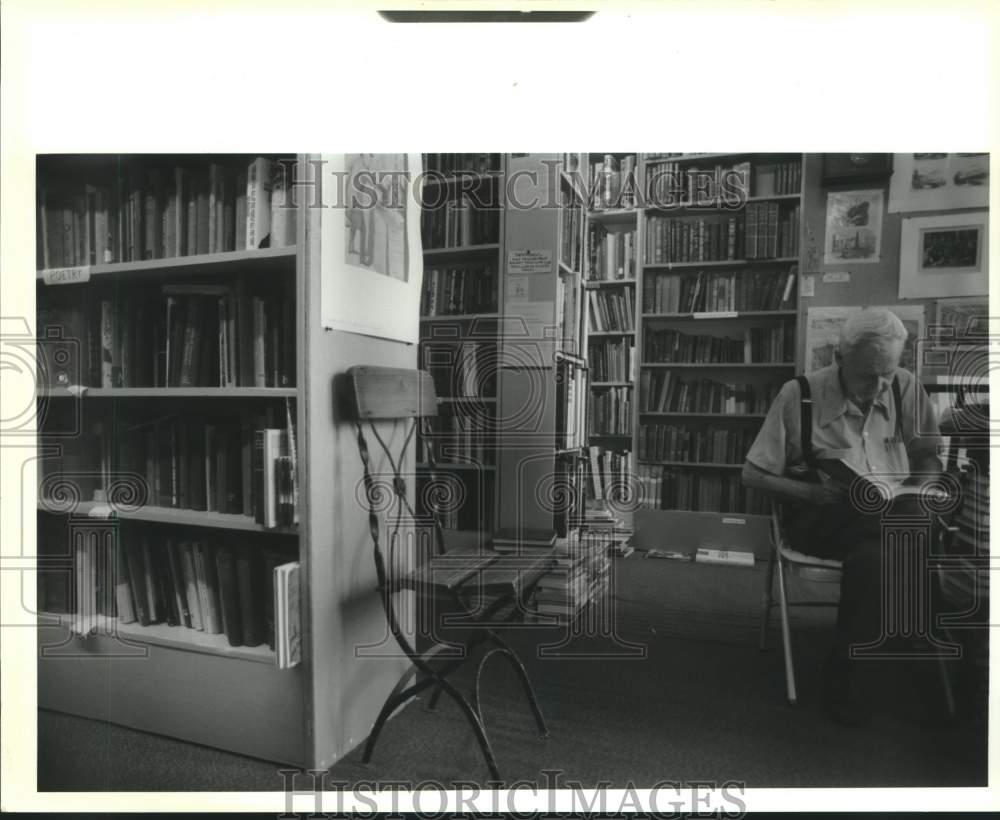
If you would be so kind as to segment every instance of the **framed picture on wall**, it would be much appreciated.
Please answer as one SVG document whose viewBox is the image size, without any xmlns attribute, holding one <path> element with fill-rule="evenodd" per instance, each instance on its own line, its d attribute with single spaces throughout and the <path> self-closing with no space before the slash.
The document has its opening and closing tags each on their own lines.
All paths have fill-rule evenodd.
<svg viewBox="0 0 1000 820">
<path fill-rule="evenodd" d="M 988 292 L 988 211 L 904 218 L 902 222 L 900 258 L 899 299 L 952 297 L 985 296 Z"/>
<path fill-rule="evenodd" d="M 913 153 L 915 154 L 895 154 L 888 203 L 888 212 L 905 212 L 987 207 L 989 191 L 989 153 Z"/>
<path fill-rule="evenodd" d="M 878 263 L 880 256 L 884 201 L 884 195 L 881 189 L 852 191 L 832 191 L 827 194 L 826 230 L 823 263 L 828 264 L 839 264 Z"/>
<path fill-rule="evenodd" d="M 863 180 L 875 180 L 887 178 L 892 170 L 892 154 L 884 153 L 828 153 L 823 155 L 823 180 L 825 184 L 833 184 Z"/>
</svg>

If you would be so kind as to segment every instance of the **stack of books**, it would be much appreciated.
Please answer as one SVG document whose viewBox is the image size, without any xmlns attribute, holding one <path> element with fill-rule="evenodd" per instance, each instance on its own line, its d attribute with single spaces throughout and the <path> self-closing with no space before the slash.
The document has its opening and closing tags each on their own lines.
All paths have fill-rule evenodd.
<svg viewBox="0 0 1000 820">
<path fill-rule="evenodd" d="M 579 518 L 580 538 L 584 542 L 602 549 L 607 555 L 625 557 L 635 551 L 631 543 L 634 533 L 633 525 L 613 515 L 606 507 L 589 507 L 583 517 Z"/>
<path fill-rule="evenodd" d="M 572 623 L 590 603 L 601 601 L 610 591 L 609 574 L 610 562 L 603 540 L 593 538 L 575 530 L 571 535 L 556 545 L 557 554 L 552 569 L 541 579 L 532 598 L 531 608 L 536 622 L 551 624 L 554 617 L 559 624 Z"/>
</svg>

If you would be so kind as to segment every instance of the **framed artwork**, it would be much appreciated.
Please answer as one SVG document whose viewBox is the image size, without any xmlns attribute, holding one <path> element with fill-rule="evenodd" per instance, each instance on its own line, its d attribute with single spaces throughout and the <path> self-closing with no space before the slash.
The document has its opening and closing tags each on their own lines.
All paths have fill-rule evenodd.
<svg viewBox="0 0 1000 820">
<path fill-rule="evenodd" d="M 322 263 L 322 319 L 324 327 L 415 344 L 419 339 L 419 307 L 422 277 L 422 259 L 420 229 L 420 192 L 412 189 L 414 181 L 420 179 L 421 159 L 420 154 L 325 154 L 323 168 L 338 184 L 324 185 L 324 192 L 331 191 L 330 201 L 325 198 L 321 219 Z"/>
<path fill-rule="evenodd" d="M 910 217 L 902 219 L 900 261 L 899 298 L 934 298 L 952 296 L 986 296 L 988 292 L 988 212 L 980 211 L 972 213 L 947 214 L 923 217 Z"/>
<path fill-rule="evenodd" d="M 892 170 L 892 154 L 882 153 L 826 153 L 823 159 L 823 182 L 833 184 L 861 180 L 874 180 L 887 178 Z"/>
<path fill-rule="evenodd" d="M 937 301 L 934 328 L 931 335 L 938 338 L 946 338 L 958 341 L 965 339 L 981 339 L 987 336 L 989 332 L 988 322 L 989 310 L 988 300 L 984 297 L 972 299 L 943 299 Z"/>
<path fill-rule="evenodd" d="M 988 207 L 989 185 L 989 153 L 913 153 L 915 154 L 895 154 L 889 194 L 888 212 L 906 212 Z"/>
<path fill-rule="evenodd" d="M 842 326 L 850 314 L 859 309 L 857 306 L 834 306 L 830 307 L 810 307 L 807 312 L 804 372 L 809 373 L 834 363 Z M 898 316 L 906 327 L 908 335 L 900 361 L 900 367 L 915 372 L 917 347 L 924 334 L 924 307 L 920 305 L 893 305 L 886 307 Z"/>
<path fill-rule="evenodd" d="M 878 189 L 856 191 L 828 192 L 827 197 L 826 228 L 824 258 L 824 264 L 838 264 L 875 263 L 879 261 L 880 255 L 884 200 L 883 190 Z"/>
</svg>

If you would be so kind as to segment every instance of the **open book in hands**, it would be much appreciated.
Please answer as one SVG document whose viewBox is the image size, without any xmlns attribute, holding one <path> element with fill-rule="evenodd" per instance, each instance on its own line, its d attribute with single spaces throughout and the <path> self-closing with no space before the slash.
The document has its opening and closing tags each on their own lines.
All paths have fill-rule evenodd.
<svg viewBox="0 0 1000 820">
<path fill-rule="evenodd" d="M 873 498 L 875 493 L 890 501 L 894 501 L 905 498 L 916 498 L 920 497 L 947 500 L 947 492 L 940 487 L 927 487 L 920 477 L 900 477 L 884 475 L 869 476 L 858 472 L 854 465 L 850 463 L 845 455 L 841 455 L 836 451 L 823 451 L 817 453 L 816 464 L 820 471 L 847 490 L 859 479 L 867 484 L 862 490 L 862 497 Z"/>
</svg>

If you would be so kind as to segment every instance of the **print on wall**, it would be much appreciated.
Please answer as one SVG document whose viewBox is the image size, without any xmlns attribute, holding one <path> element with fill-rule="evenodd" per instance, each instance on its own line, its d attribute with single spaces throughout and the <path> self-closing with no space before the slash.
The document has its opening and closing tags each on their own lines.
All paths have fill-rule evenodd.
<svg viewBox="0 0 1000 820">
<path fill-rule="evenodd" d="M 881 234 L 884 200 L 883 191 L 870 190 L 827 193 L 826 230 L 824 264 L 863 263 L 874 263 L 880 260 Z"/>
<path fill-rule="evenodd" d="M 903 218 L 901 236 L 899 298 L 929 298 L 955 296 L 985 296 L 988 292 L 988 220 L 986 211 L 946 214 L 936 216 Z"/>
<path fill-rule="evenodd" d="M 989 184 L 989 153 L 913 153 L 915 154 L 895 154 L 893 175 L 891 179 L 888 211 L 893 212 L 907 212 L 927 210 L 948 210 L 962 208 L 984 208 L 988 206 Z"/>
<path fill-rule="evenodd" d="M 322 319 L 324 327 L 416 344 L 419 337 L 419 307 L 422 276 L 422 254 L 420 232 L 420 192 L 414 189 L 414 181 L 420 179 L 421 159 L 420 154 L 323 154 L 324 206 L 321 216 L 322 256 Z"/>
</svg>

